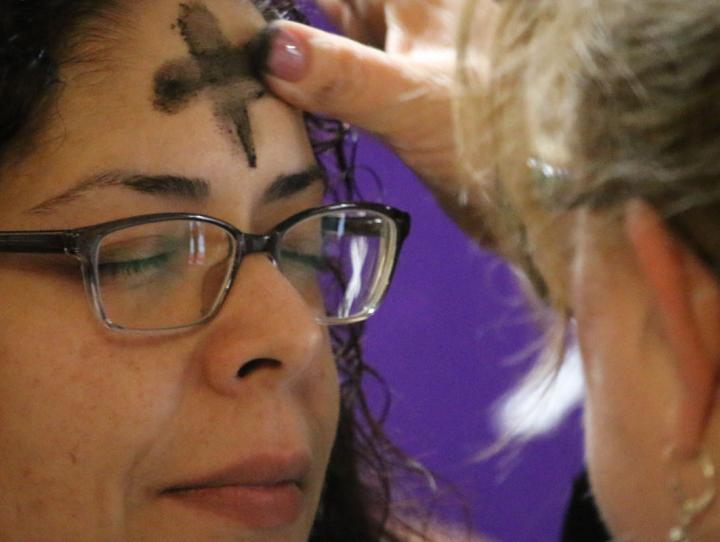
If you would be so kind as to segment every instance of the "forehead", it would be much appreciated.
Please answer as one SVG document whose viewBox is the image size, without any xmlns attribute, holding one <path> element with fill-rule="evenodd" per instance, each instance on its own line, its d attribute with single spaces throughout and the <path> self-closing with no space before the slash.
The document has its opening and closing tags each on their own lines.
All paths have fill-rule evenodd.
<svg viewBox="0 0 720 542">
<path fill-rule="evenodd" d="M 24 160 L 14 178 L 33 180 L 31 184 L 17 181 L 20 198 L 28 199 L 27 205 L 54 195 L 80 179 L 109 170 L 133 171 L 154 174 L 170 173 L 209 179 L 249 179 L 243 186 L 254 185 L 278 174 L 304 170 L 313 160 L 300 114 L 268 95 L 249 104 L 249 116 L 254 145 L 257 149 L 258 168 L 248 168 L 248 160 L 243 145 L 227 136 L 234 128 L 228 125 L 228 114 L 218 115 L 218 94 L 207 90 L 200 91 L 178 111 L 171 113 L 157 109 L 155 101 L 156 75 L 167 65 L 193 59 L 192 50 L 221 45 L 232 48 L 242 47 L 265 26 L 265 20 L 258 10 L 247 0 L 209 0 L 201 2 L 184 2 L 160 0 L 133 2 L 129 11 L 97 41 L 98 47 L 87 55 L 88 61 L 70 63 L 60 72 L 64 83 L 57 102 L 50 111 L 48 126 L 43 130 L 31 160 Z M 223 96 L 246 87 L 223 87 Z M 196 16 L 204 11 L 213 14 L 211 18 Z M 188 23 L 193 32 L 187 33 Z"/>
<path fill-rule="evenodd" d="M 266 24 L 263 16 L 250 0 L 194 0 L 182 2 L 175 0 L 154 0 L 144 2 L 132 3 L 128 24 L 122 25 L 120 34 L 125 40 L 126 52 L 131 54 L 136 53 L 138 48 L 147 52 L 147 48 L 154 50 L 161 56 L 187 54 L 187 47 L 181 38 L 190 25 L 198 47 L 216 47 L 221 40 L 233 45 L 239 45 L 251 39 L 257 31 Z M 213 21 L 204 15 L 210 12 Z"/>
<path fill-rule="evenodd" d="M 70 134 L 74 125 L 101 120 L 104 130 L 123 128 L 139 114 L 143 120 L 159 105 L 156 86 L 164 68 L 179 70 L 171 82 L 177 86 L 194 80 L 196 96 L 211 85 L 212 78 L 223 80 L 237 79 L 238 61 L 247 61 L 242 48 L 266 25 L 263 17 L 249 0 L 211 0 L 180 2 L 176 0 L 127 2 L 130 8 L 123 16 L 106 18 L 101 36 L 89 36 L 84 45 L 82 35 L 78 36 L 80 62 L 67 62 L 61 70 L 63 85 L 57 110 L 61 112 L 63 137 Z M 163 107 L 177 112 L 176 103 Z M 212 63 L 204 60 L 213 56 Z M 130 117 L 121 119 L 121 113 Z"/>
</svg>

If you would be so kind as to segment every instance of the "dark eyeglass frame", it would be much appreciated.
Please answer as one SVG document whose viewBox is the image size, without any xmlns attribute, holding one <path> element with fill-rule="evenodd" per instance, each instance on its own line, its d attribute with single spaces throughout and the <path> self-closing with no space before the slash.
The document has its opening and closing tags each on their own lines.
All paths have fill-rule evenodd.
<svg viewBox="0 0 720 542">
<path fill-rule="evenodd" d="M 297 224 L 313 216 L 342 211 L 367 211 L 379 213 L 394 221 L 397 233 L 397 243 L 388 282 L 392 279 L 402 246 L 409 233 L 411 221 L 409 214 L 393 207 L 376 203 L 355 202 L 351 203 L 339 203 L 308 209 L 292 216 L 279 223 L 266 234 L 251 234 L 243 232 L 230 223 L 206 215 L 191 213 L 162 213 L 136 216 L 68 230 L 29 231 L 0 231 L 0 253 L 57 254 L 64 254 L 79 259 L 87 293 L 96 314 L 107 327 L 115 331 L 147 332 L 158 333 L 188 328 L 204 324 L 219 312 L 235 280 L 239 268 L 245 256 L 258 253 L 267 253 L 274 266 L 278 266 L 278 244 L 287 231 Z M 225 285 L 218 295 L 218 300 L 206 316 L 196 322 L 171 328 L 149 329 L 132 329 L 119 326 L 108 319 L 101 302 L 99 279 L 96 272 L 98 247 L 105 236 L 120 230 L 140 225 L 175 220 L 186 220 L 210 224 L 224 229 L 235 242 L 234 260 Z M 371 312 L 365 316 L 357 318 L 348 318 L 343 324 L 364 320 L 373 313 Z"/>
</svg>

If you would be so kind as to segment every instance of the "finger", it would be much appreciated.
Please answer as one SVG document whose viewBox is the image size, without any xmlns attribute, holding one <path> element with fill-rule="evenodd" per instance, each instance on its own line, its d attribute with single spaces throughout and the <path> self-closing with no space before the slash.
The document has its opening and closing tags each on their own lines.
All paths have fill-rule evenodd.
<svg viewBox="0 0 720 542">
<path fill-rule="evenodd" d="M 272 24 L 264 69 L 266 82 L 274 93 L 282 99 L 301 109 L 336 117 L 382 136 L 387 136 L 410 129 L 418 124 L 418 116 L 422 114 L 450 116 L 447 95 L 450 86 L 449 81 L 438 78 L 430 78 L 416 66 L 401 57 L 393 56 L 345 38 L 295 23 L 284 21 Z M 449 110 L 437 112 L 438 106 Z"/>
<path fill-rule="evenodd" d="M 326 14 L 332 23 L 347 36 L 357 41 L 380 48 L 384 46 L 386 30 L 385 11 L 385 4 L 384 0 L 365 1 L 343 0 L 317 0 L 317 4 Z"/>
</svg>

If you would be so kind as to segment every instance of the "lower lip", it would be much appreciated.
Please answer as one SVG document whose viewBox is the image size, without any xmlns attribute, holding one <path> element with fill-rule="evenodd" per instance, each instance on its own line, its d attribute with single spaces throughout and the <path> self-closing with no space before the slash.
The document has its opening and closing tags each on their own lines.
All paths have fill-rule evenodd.
<svg viewBox="0 0 720 542">
<path fill-rule="evenodd" d="M 181 490 L 165 494 L 184 504 L 242 524 L 250 528 L 258 529 L 278 527 L 292 523 L 299 518 L 302 507 L 302 492 L 296 483 L 280 483 L 271 485 L 257 485 L 229 486 Z"/>
</svg>

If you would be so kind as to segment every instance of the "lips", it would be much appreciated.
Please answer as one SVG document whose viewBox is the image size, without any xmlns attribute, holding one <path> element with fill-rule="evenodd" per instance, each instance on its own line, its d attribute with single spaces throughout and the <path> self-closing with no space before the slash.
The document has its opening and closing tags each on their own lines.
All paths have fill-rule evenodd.
<svg viewBox="0 0 720 542">
<path fill-rule="evenodd" d="M 305 491 L 311 467 L 310 454 L 297 453 L 289 455 L 257 455 L 213 473 L 173 485 L 161 491 L 161 496 L 197 512 L 208 513 L 227 520 L 240 523 L 249 528 L 273 528 L 292 523 L 300 517 L 305 500 Z"/>
</svg>

